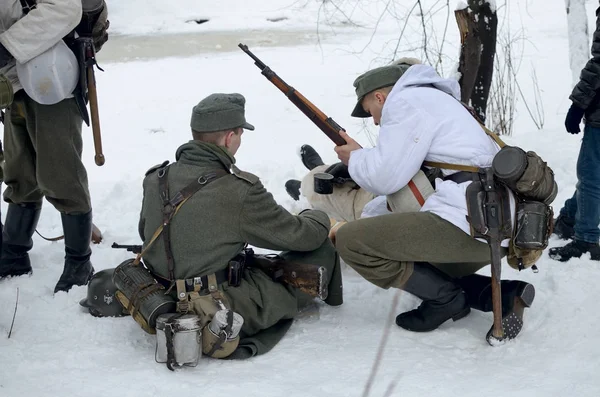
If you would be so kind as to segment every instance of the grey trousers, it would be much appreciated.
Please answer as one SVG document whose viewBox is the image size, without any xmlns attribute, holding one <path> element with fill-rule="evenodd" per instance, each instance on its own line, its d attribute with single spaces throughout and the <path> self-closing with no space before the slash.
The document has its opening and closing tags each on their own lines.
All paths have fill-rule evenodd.
<svg viewBox="0 0 600 397">
<path fill-rule="evenodd" d="M 70 214 L 82 214 L 91 211 L 91 204 L 88 186 L 87 172 L 81 160 L 82 150 L 82 120 L 74 99 L 70 98 L 53 105 L 42 105 L 37 103 L 22 90 L 15 94 L 14 102 L 6 111 L 4 134 L 4 181 L 7 187 L 3 197 L 6 202 L 15 204 L 32 203 L 41 206 L 44 197 L 60 212 Z"/>
<path fill-rule="evenodd" d="M 398 213 L 353 221 L 343 226 L 338 230 L 336 238 L 336 247 L 342 259 L 368 281 L 382 288 L 402 288 L 412 273 L 416 262 L 429 262 L 453 277 L 462 277 L 473 273 L 490 263 L 490 252 L 488 244 L 476 240 L 449 222 L 430 212 L 414 212 L 412 213 Z"/>
</svg>

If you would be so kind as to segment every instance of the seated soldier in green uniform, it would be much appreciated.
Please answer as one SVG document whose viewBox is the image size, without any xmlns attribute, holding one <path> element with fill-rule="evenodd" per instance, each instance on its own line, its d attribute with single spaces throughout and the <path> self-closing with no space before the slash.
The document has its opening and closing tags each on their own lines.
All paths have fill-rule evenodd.
<svg viewBox="0 0 600 397">
<path fill-rule="evenodd" d="M 231 357 L 249 357 L 267 352 L 282 338 L 300 309 L 313 299 L 292 287 L 278 282 L 258 268 L 244 268 L 239 286 L 232 286 L 228 263 L 249 244 L 260 248 L 283 251 L 280 255 L 289 261 L 319 265 L 325 268 L 328 276 L 326 283 L 329 291 L 325 303 L 335 306 L 342 304 L 342 281 L 338 255 L 328 236 L 330 221 L 327 215 L 321 211 L 307 210 L 296 216 L 278 204 L 256 176 L 238 169 L 234 157 L 240 146 L 244 130 L 255 130 L 245 119 L 245 98 L 239 94 L 213 94 L 200 101 L 193 109 L 191 119 L 192 140 L 179 147 L 176 153 L 176 162 L 169 165 L 164 163 L 149 170 L 143 182 L 143 200 L 138 231 L 144 243 L 143 261 L 159 280 L 173 285 L 176 280 L 194 279 L 214 274 L 220 290 L 233 311 L 243 316 L 240 345 Z M 163 223 L 164 196 L 172 198 L 197 179 L 205 185 L 187 198 L 170 221 L 167 234 L 164 229 L 160 238 L 152 238 Z"/>
</svg>

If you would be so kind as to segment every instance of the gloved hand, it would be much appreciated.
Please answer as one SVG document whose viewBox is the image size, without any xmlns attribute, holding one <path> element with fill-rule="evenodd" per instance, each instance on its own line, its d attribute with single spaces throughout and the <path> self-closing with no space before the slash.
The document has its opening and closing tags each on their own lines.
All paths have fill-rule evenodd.
<svg viewBox="0 0 600 397">
<path fill-rule="evenodd" d="M 0 68 L 1 68 L 7 65 L 13 58 L 12 54 L 1 44 L 0 45 Z"/>
<path fill-rule="evenodd" d="M 107 10 L 107 6 L 104 2 L 104 6 L 101 12 L 93 26 L 92 35 L 95 51 L 99 52 L 106 41 L 108 41 L 108 35 L 107 30 L 111 24 L 107 18 L 108 15 Z"/>
<path fill-rule="evenodd" d="M 576 105 L 572 104 L 566 116 L 565 123 L 566 131 L 572 134 L 577 134 L 581 131 L 580 128 L 580 124 L 584 115 L 585 111 Z"/>
<path fill-rule="evenodd" d="M 348 171 L 348 166 L 342 163 L 343 162 L 339 162 L 332 165 L 325 170 L 326 173 L 330 174 L 335 178 L 350 178 L 349 169 Z"/>
<path fill-rule="evenodd" d="M 91 9 L 88 12 L 84 11 L 81 21 L 76 30 L 79 35 L 85 37 L 92 37 L 93 42 L 96 53 L 100 51 L 103 45 L 108 39 L 108 35 L 107 30 L 110 24 L 107 18 L 108 16 L 108 10 L 106 2 L 102 0 L 100 7 Z M 93 2 L 95 7 L 95 2 Z"/>
<path fill-rule="evenodd" d="M 348 166 L 340 162 L 332 165 L 325 170 L 325 172 L 333 176 L 334 178 L 331 183 L 338 185 L 342 185 L 348 182 L 352 181 L 349 173 Z"/>
</svg>

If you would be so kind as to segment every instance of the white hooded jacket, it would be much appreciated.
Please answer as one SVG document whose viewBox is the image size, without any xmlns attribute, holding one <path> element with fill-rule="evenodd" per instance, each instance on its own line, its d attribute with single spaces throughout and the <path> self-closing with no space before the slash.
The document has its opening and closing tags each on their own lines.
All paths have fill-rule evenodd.
<svg viewBox="0 0 600 397">
<path fill-rule="evenodd" d="M 79 24 L 82 14 L 82 5 L 81 0 L 37 0 L 37 7 L 24 16 L 20 0 L 0 0 L 0 41 L 19 63 L 24 63 L 44 52 L 61 40 Z M 0 69 L 0 73 L 4 74 L 12 83 L 15 93 L 22 88 L 16 73 L 15 60 L 12 60 L 9 64 Z"/>
<path fill-rule="evenodd" d="M 351 176 L 360 186 L 377 195 L 385 195 L 393 193 L 404 187 L 418 171 L 424 161 L 430 161 L 482 167 L 490 167 L 494 156 L 500 149 L 459 101 L 460 89 L 457 81 L 440 77 L 431 66 L 415 65 L 409 68 L 397 82 L 388 96 L 383 107 L 377 146 L 353 151 L 349 161 L 349 171 Z M 471 182 L 458 183 L 436 179 L 436 190 L 426 201 L 421 210 L 433 212 L 470 235 L 470 226 L 467 220 L 466 189 Z M 443 169 L 443 174 L 447 176 L 458 171 Z M 512 220 L 514 218 L 514 200 L 511 195 Z"/>
</svg>

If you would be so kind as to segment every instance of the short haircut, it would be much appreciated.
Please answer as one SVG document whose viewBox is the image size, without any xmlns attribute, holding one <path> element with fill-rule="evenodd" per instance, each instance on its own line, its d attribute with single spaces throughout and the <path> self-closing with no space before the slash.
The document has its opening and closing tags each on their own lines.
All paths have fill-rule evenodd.
<svg viewBox="0 0 600 397">
<path fill-rule="evenodd" d="M 210 132 L 201 132 L 192 130 L 192 135 L 194 140 L 196 140 L 209 143 L 218 144 L 221 139 L 225 136 L 231 131 L 238 135 L 242 133 L 243 129 L 244 128 L 240 127 L 220 131 Z"/>
</svg>

